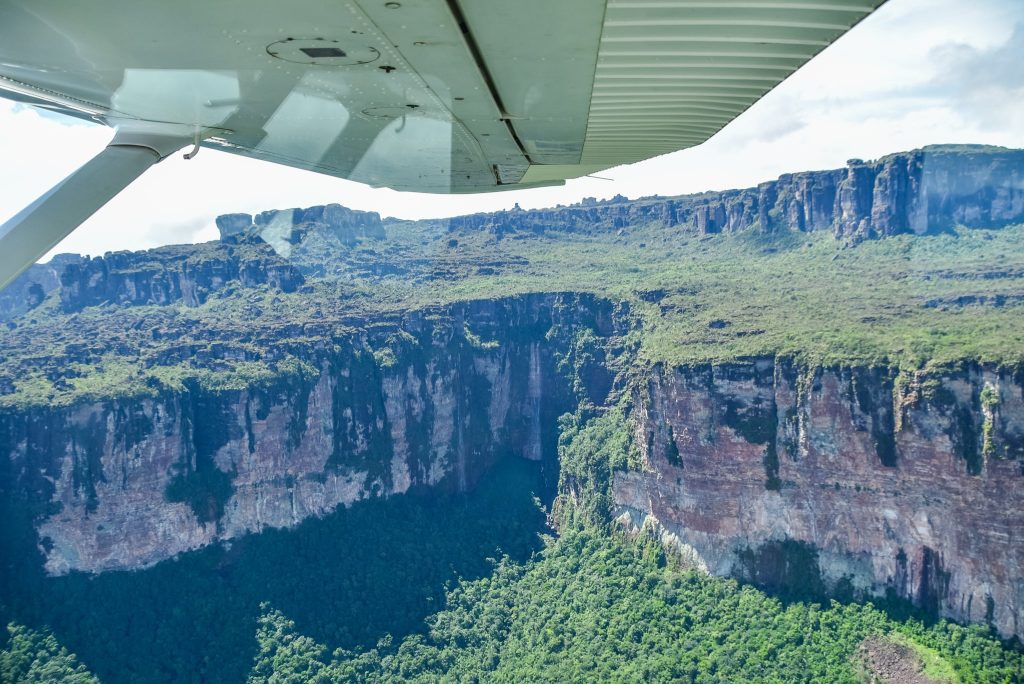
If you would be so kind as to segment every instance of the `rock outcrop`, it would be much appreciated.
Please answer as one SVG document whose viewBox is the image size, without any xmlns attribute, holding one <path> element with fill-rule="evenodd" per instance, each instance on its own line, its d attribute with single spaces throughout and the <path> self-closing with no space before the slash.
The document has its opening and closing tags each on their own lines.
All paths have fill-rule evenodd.
<svg viewBox="0 0 1024 684">
<path fill-rule="evenodd" d="M 527 211 L 520 209 L 444 219 L 449 232 L 486 230 L 499 238 L 518 232 L 542 233 L 546 231 L 593 232 L 652 225 L 704 234 L 729 233 L 755 228 L 768 232 L 829 230 L 848 243 L 904 233 L 925 234 L 945 231 L 957 225 L 975 228 L 993 228 L 1024 221 L 1024 150 L 965 145 L 935 146 L 887 156 L 874 162 L 851 159 L 846 169 L 787 174 L 753 188 L 666 198 L 587 200 L 572 206 Z M 256 214 L 226 214 L 215 219 L 222 241 L 205 245 L 198 257 L 193 246 L 161 248 L 140 253 L 118 252 L 95 258 L 61 254 L 47 264 L 36 264 L 0 294 L 0 320 L 8 320 L 37 305 L 62 283 L 61 304 L 66 312 L 97 304 L 202 304 L 209 293 L 235 281 L 245 287 L 266 284 L 289 293 L 304 283 L 302 272 L 319 273 L 332 269 L 336 247 L 353 247 L 361 240 L 383 240 L 388 223 L 375 212 L 362 212 L 331 204 L 303 209 L 270 210 Z"/>
<path fill-rule="evenodd" d="M 636 398 L 637 440 L 643 454 L 643 470 L 615 474 L 614 493 L 619 520 L 635 531 L 647 526 L 691 564 L 714 574 L 738 576 L 768 587 L 807 589 L 850 597 L 887 597 L 907 600 L 923 609 L 962 621 L 989 623 L 1005 636 L 1024 634 L 1024 547 L 1019 532 L 1024 529 L 1024 404 L 1021 374 L 975 366 L 940 375 L 901 376 L 880 370 L 834 368 L 812 371 L 770 358 L 749 363 L 658 371 Z"/>
<path fill-rule="evenodd" d="M 65 265 L 60 275 L 60 301 L 64 311 L 71 312 L 102 304 L 134 305 L 166 305 L 180 302 L 188 306 L 198 306 L 204 303 L 210 294 L 234 284 L 243 287 L 266 285 L 283 292 L 294 292 L 305 280 L 295 266 L 279 256 L 262 240 L 256 238 L 234 243 L 213 243 L 164 247 L 142 252 L 114 252 L 95 258 L 84 257 Z"/>
<path fill-rule="evenodd" d="M 0 291 L 0 321 L 9 321 L 35 308 L 45 299 L 48 294 L 60 287 L 60 276 L 66 266 L 80 262 L 85 258 L 75 254 L 57 254 L 48 262 L 34 264 L 6 287 Z"/>
<path fill-rule="evenodd" d="M 231 286 L 254 287 L 265 285 L 286 293 L 296 291 L 304 282 L 303 270 L 329 259 L 324 253 L 314 253 L 296 261 L 297 252 L 309 243 L 318 246 L 326 239 L 328 251 L 339 246 L 351 247 L 361 239 L 380 240 L 385 236 L 384 224 L 377 212 L 362 212 L 332 204 L 303 209 L 271 210 L 254 216 L 247 214 L 230 214 L 217 217 L 216 222 L 222 240 L 201 245 L 176 245 L 138 252 L 112 252 L 93 258 L 72 254 L 57 255 L 50 262 L 34 265 L 0 293 L 0 321 L 12 319 L 37 306 L 52 292 L 59 289 L 60 305 L 65 312 L 78 311 L 86 307 L 105 304 L 126 305 L 164 305 L 180 303 L 190 306 L 202 305 L 211 293 Z"/>
<path fill-rule="evenodd" d="M 625 311 L 593 296 L 537 294 L 500 300 L 468 302 L 367 321 L 328 342 L 321 338 L 279 362 L 276 378 L 241 389 L 208 387 L 190 380 L 180 390 L 157 385 L 149 395 L 61 407 L 29 407 L 0 414 L 0 495 L 32 513 L 34 532 L 51 573 L 144 567 L 176 554 L 270 527 L 287 527 L 367 497 L 385 497 L 415 489 L 471 487 L 503 454 L 542 461 L 550 483 L 557 481 L 558 417 L 583 399 L 598 405 L 606 399 L 614 376 L 601 350 L 629 330 Z M 1024 374 L 975 365 L 949 371 L 911 374 L 868 368 L 805 369 L 785 360 L 767 358 L 723 365 L 651 369 L 630 397 L 641 468 L 613 474 L 614 516 L 630 530 L 650 529 L 687 562 L 712 574 L 733 575 L 775 589 L 799 588 L 852 598 L 885 597 L 966 622 L 989 623 L 1007 637 L 1024 633 L 1024 596 L 1020 583 L 1024 546 L 1018 537 L 1024 523 Z M 590 349 L 576 349 L 580 339 L 591 339 Z"/>
<path fill-rule="evenodd" d="M 680 232 L 831 231 L 845 242 L 1024 221 L 1024 150 L 938 147 L 893 155 L 871 163 L 851 159 L 847 169 L 789 174 L 751 189 L 673 198 L 597 201 L 543 211 L 512 211 L 453 218 L 426 253 L 372 244 L 400 225 L 336 205 L 218 217 L 222 241 L 93 258 L 63 257 L 29 270 L 0 308 L 15 316 L 51 296 L 66 313 L 109 303 L 111 309 L 68 318 L 69 337 L 60 326 L 36 352 L 38 325 L 12 320 L 9 335 L 30 353 L 9 362 L 0 393 L 13 396 L 23 375 L 29 400 L 9 403 L 0 414 L 0 500 L 22 518 L 12 539 L 38 544 L 50 573 L 140 568 L 206 545 L 273 527 L 288 527 L 359 500 L 433 488 L 468 489 L 503 455 L 542 461 L 552 487 L 557 479 L 558 417 L 586 401 L 599 408 L 617 379 L 635 388 L 629 402 L 643 467 L 615 473 L 611 485 L 618 520 L 630 530 L 649 529 L 693 566 L 779 589 L 793 586 L 848 597 L 885 597 L 957 619 L 991 624 L 1005 636 L 1024 636 L 1024 499 L 1024 373 L 974 365 L 942 372 L 902 374 L 876 367 L 805 369 L 783 359 L 765 358 L 714 366 L 650 368 L 624 353 L 609 365 L 602 350 L 636 324 L 620 306 L 592 295 L 539 293 L 421 308 L 413 299 L 361 299 L 379 283 L 363 276 L 398 275 L 405 290 L 429 283 L 439 293 L 465 269 L 461 231 L 491 231 L 496 236 L 553 231 L 622 231 L 653 224 Z M 920 305 L 929 309 L 1014 305 L 1020 293 L 1003 291 L 946 294 L 938 287 Z M 127 310 L 140 305 L 199 305 L 234 288 L 272 289 L 223 300 L 224 325 L 195 325 L 175 307 Z M 528 262 L 488 244 L 476 274 L 512 272 Z M 658 284 L 639 296 L 658 303 L 667 292 Z M 1010 264 L 977 277 L 1002 278 L 1018 267 Z M 928 278 L 964 278 L 944 265 Z M 725 332 L 731 323 L 716 317 L 705 325 Z M 101 377 L 105 394 L 91 393 L 90 378 Z"/>
<path fill-rule="evenodd" d="M 658 197 L 629 200 L 619 197 L 603 202 L 590 201 L 567 207 L 529 211 L 516 210 L 448 219 L 449 231 L 488 230 L 500 236 L 517 231 L 543 232 L 550 230 L 585 232 L 654 224 L 705 233 L 735 232 L 757 227 L 767 232 L 786 229 L 804 232 L 830 230 L 840 239 L 852 242 L 905 233 L 938 233 L 959 225 L 974 228 L 991 228 L 1024 221 L 1024 150 L 969 145 L 961 146 L 930 146 L 922 149 L 890 155 L 873 162 L 851 159 L 845 169 L 787 174 L 753 188 L 666 198 Z"/>
<path fill-rule="evenodd" d="M 575 405 L 571 383 L 559 380 L 558 357 L 579 325 L 608 336 L 616 330 L 612 305 L 586 295 L 535 295 L 500 301 L 480 301 L 409 313 L 394 323 L 371 321 L 365 330 L 304 350 L 301 364 L 281 365 L 278 379 L 241 390 L 213 390 L 191 381 L 181 390 L 155 388 L 151 396 L 71 406 L 6 412 L 0 415 L 0 495 L 31 511 L 48 573 L 141 568 L 185 551 L 268 527 L 287 527 L 366 497 L 383 497 L 417 488 L 467 489 L 503 454 L 545 460 L 551 482 L 557 482 L 555 455 L 557 417 Z M 607 388 L 607 382 L 595 377 L 592 386 Z"/>
<path fill-rule="evenodd" d="M 653 223 L 670 227 L 679 224 L 681 220 L 675 199 L 641 200 L 630 201 L 620 195 L 610 200 L 598 202 L 590 197 L 579 204 L 562 207 L 536 210 L 524 210 L 517 207 L 513 210 L 455 217 L 443 220 L 450 232 L 485 230 L 494 234 L 499 238 L 507 234 L 524 231 L 540 234 L 546 231 L 588 232 L 596 230 L 616 229 Z"/>
<path fill-rule="evenodd" d="M 354 245 L 361 238 L 379 240 L 385 238 L 384 225 L 378 213 L 353 210 L 336 204 L 298 209 L 272 210 L 259 213 L 254 217 L 248 214 L 230 214 L 217 217 L 216 224 L 222 240 L 228 240 L 241 236 L 258 236 L 272 244 L 278 241 L 283 241 L 293 245 L 300 243 L 307 233 L 311 231 L 330 236 L 345 246 Z"/>
</svg>

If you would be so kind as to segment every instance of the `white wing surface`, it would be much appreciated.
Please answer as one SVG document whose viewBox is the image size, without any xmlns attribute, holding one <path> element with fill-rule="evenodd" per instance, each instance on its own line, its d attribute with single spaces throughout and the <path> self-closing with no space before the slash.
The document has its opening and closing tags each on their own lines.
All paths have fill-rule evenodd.
<svg viewBox="0 0 1024 684">
<path fill-rule="evenodd" d="M 880 5 L 883 0 L 292 0 L 105 0 L 99 3 L 58 0 L 0 0 L 0 95 L 97 121 L 117 129 L 113 145 L 143 147 L 157 160 L 186 145 L 196 144 L 379 186 L 434 193 L 481 192 L 550 184 L 700 144 Z M 0 257 L 0 280 L 4 283 L 80 222 L 83 207 L 48 206 L 45 241 L 31 239 L 41 228 L 28 212 L 0 228 L 0 248 L 16 232 L 28 250 Z M 49 193 L 32 206 L 68 202 L 82 193 Z M 118 175 L 126 185 L 141 169 Z"/>
</svg>

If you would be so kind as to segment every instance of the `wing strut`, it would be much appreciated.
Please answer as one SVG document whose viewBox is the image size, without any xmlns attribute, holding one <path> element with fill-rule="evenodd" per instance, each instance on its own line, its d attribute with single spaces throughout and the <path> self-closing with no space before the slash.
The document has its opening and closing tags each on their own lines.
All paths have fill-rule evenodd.
<svg viewBox="0 0 1024 684">
<path fill-rule="evenodd" d="M 123 131 L 119 130 L 109 145 L 97 155 L 0 227 L 0 291 L 151 166 L 192 142 L 192 137 Z"/>
</svg>

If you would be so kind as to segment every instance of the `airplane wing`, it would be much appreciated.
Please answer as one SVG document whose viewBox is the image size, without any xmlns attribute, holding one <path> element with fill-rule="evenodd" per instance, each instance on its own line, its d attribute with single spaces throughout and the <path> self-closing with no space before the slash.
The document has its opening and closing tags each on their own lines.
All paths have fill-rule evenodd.
<svg viewBox="0 0 1024 684">
<path fill-rule="evenodd" d="M 0 288 L 152 164 L 186 146 L 212 148 L 393 189 L 438 193 L 481 192 L 548 185 L 700 144 L 884 2 L 879 0 L 293 0 L 107 0 L 99 4 L 58 0 L 0 0 L 0 95 L 102 123 L 117 130 L 110 148 L 0 228 Z"/>
</svg>

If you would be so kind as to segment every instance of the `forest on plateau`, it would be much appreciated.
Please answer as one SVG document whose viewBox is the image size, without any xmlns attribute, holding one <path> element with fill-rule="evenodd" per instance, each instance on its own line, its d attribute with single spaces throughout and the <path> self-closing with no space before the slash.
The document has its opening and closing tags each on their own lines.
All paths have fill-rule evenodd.
<svg viewBox="0 0 1024 684">
<path fill-rule="evenodd" d="M 49 682 L 246 681 L 257 683 L 441 681 L 550 682 L 869 682 L 863 646 L 872 639 L 905 646 L 912 663 L 936 683 L 1024 682 L 1024 653 L 996 638 L 988 628 L 941 621 L 898 600 L 865 603 L 831 601 L 807 587 L 772 591 L 688 570 L 651 535 L 627 537 L 601 521 L 606 472 L 630 459 L 631 445 L 621 409 L 599 414 L 586 411 L 563 417 L 563 480 L 577 481 L 582 498 L 558 497 L 554 503 L 560 534 L 546 527 L 537 464 L 509 460 L 501 465 L 470 495 L 400 497 L 388 502 L 369 501 L 291 530 L 269 532 L 138 571 L 48 578 L 37 576 L 19 588 L 19 616 L 33 615 L 36 628 L 11 623 L 9 644 L 0 656 L 0 681 Z"/>
<path fill-rule="evenodd" d="M 0 626 L 0 683 L 586 682 L 1024 684 L 1024 606 L 1020 601 L 1024 514 L 1024 150 L 979 146 L 933 146 L 831 170 L 793 173 L 751 188 L 676 197 L 616 198 L 550 208 L 407 222 L 333 205 L 220 216 L 218 241 L 96 256 L 62 255 L 32 267 L 0 295 Z"/>
</svg>

